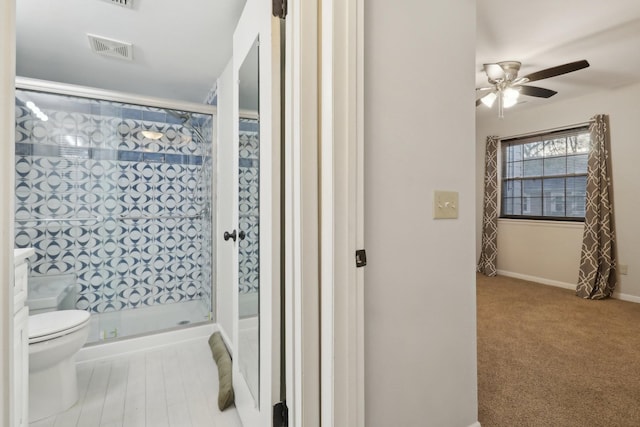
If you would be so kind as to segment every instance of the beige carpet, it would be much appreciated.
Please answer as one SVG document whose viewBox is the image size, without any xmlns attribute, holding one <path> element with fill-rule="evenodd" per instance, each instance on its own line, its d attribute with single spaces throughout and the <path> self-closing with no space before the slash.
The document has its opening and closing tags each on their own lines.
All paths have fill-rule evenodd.
<svg viewBox="0 0 640 427">
<path fill-rule="evenodd" d="M 483 427 L 542 426 L 564 427 L 569 426 L 640 426 L 640 305 L 617 300 L 591 301 L 578 298 L 569 290 L 499 276 L 493 278 L 477 275 L 479 421 Z"/>
</svg>

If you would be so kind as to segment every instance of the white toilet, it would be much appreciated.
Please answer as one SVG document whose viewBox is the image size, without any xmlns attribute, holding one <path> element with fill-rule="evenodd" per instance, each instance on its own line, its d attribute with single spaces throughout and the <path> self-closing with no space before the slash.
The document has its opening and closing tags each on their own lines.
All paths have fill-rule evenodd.
<svg viewBox="0 0 640 427">
<path fill-rule="evenodd" d="M 36 421 L 64 411 L 71 407 L 78 400 L 77 381 L 75 362 L 75 355 L 86 342 L 89 333 L 90 313 L 85 311 L 73 309 L 76 297 L 75 293 L 76 275 L 59 275 L 54 276 L 30 277 L 27 301 L 30 312 L 28 323 L 29 339 L 29 422 Z"/>
<path fill-rule="evenodd" d="M 62 310 L 37 314 L 29 317 L 29 421 L 33 422 L 67 410 L 78 400 L 77 378 L 75 363 L 75 355 L 86 342 L 89 332 L 89 324 L 90 316 L 89 312 L 82 310 Z"/>
</svg>

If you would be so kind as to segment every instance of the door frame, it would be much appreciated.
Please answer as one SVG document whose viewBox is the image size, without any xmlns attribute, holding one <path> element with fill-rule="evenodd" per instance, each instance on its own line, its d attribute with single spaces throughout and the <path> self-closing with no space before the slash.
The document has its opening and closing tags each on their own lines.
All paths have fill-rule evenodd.
<svg viewBox="0 0 640 427">
<path fill-rule="evenodd" d="M 364 0 L 310 0 L 303 2 L 288 2 L 285 96 L 286 135 L 285 154 L 286 318 L 287 396 L 290 426 L 364 426 L 364 270 L 355 266 L 355 250 L 363 247 L 363 141 Z"/>
<path fill-rule="evenodd" d="M 16 39 L 15 22 L 16 0 L 8 0 L 0 2 L 0 122 L 0 177 L 0 235 L 2 244 L 0 248 L 0 282 L 5 285 L 0 287 L 0 379 L 0 425 L 13 425 L 14 421 L 13 407 L 15 398 L 12 394 L 14 389 L 13 348 L 13 286 L 8 285 L 14 281 L 13 249 L 14 245 L 14 221 L 15 119 L 15 79 L 16 57 Z"/>
</svg>

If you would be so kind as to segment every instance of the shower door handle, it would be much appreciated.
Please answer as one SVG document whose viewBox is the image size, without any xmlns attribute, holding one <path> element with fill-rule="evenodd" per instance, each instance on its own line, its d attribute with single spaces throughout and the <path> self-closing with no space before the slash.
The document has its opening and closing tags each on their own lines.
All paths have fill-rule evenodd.
<svg viewBox="0 0 640 427">
<path fill-rule="evenodd" d="M 232 239 L 235 243 L 236 239 L 236 231 L 235 229 L 230 233 L 227 231 L 224 232 L 223 237 L 225 241 L 228 241 L 230 239 Z"/>
</svg>

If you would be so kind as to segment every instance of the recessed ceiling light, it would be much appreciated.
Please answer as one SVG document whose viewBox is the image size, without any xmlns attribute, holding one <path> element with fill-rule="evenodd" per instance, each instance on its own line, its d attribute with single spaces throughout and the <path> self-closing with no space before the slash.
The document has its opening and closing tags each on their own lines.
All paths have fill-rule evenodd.
<svg viewBox="0 0 640 427">
<path fill-rule="evenodd" d="M 112 4 L 124 7 L 131 8 L 132 6 L 133 1 L 131 0 L 102 0 L 105 1 L 112 3 Z"/>
<path fill-rule="evenodd" d="M 140 132 L 144 137 L 149 139 L 156 140 L 160 139 L 163 135 L 163 133 L 154 131 L 144 130 Z"/>
<path fill-rule="evenodd" d="M 26 101 L 26 106 L 33 112 L 35 116 L 41 120 L 46 122 L 48 120 L 48 116 L 41 111 L 40 108 L 31 101 Z"/>
</svg>

